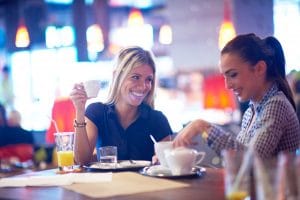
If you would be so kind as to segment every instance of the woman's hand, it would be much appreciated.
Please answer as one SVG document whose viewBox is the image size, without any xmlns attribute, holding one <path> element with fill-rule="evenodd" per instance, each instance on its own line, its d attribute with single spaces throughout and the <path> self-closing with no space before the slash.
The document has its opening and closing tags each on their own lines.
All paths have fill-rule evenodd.
<svg viewBox="0 0 300 200">
<path fill-rule="evenodd" d="M 77 112 L 84 111 L 85 109 L 85 105 L 88 98 L 87 97 L 86 92 L 82 83 L 78 83 L 80 84 L 75 84 L 70 94 L 70 97 L 72 101 Z"/>
<path fill-rule="evenodd" d="M 199 134 L 202 134 L 203 131 L 207 132 L 210 127 L 210 125 L 208 122 L 199 119 L 191 122 L 178 133 L 174 140 L 174 144 L 173 142 L 174 147 L 185 146 L 195 145 L 198 143 L 193 141 L 193 138 Z"/>
<path fill-rule="evenodd" d="M 159 163 L 159 161 L 157 156 L 155 154 L 152 158 L 152 165 L 160 164 Z"/>
</svg>

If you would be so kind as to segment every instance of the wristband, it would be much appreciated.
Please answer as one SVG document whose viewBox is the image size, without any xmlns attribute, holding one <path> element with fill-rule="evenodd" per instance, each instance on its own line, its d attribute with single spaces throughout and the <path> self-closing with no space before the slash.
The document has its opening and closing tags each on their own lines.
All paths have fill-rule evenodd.
<svg viewBox="0 0 300 200">
<path fill-rule="evenodd" d="M 83 123 L 77 122 L 75 119 L 74 122 L 73 126 L 76 128 L 81 128 L 86 126 L 86 122 L 81 122 Z"/>
</svg>

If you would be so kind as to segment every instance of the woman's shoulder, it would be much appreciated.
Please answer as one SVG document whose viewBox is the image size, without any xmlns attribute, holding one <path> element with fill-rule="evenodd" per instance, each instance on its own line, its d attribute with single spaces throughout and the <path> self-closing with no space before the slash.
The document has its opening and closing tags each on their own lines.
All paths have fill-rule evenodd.
<svg viewBox="0 0 300 200">
<path fill-rule="evenodd" d="M 266 101 L 266 106 L 282 107 L 284 109 L 290 109 L 290 107 L 293 111 L 294 110 L 292 105 L 289 101 L 288 99 L 282 91 L 278 91 L 275 95 L 268 99 L 267 103 Z"/>
<path fill-rule="evenodd" d="M 89 104 L 86 109 L 86 113 L 90 113 L 93 112 L 91 113 L 97 112 L 101 112 L 107 109 L 108 105 L 104 103 L 100 102 L 94 102 L 90 104 Z"/>
<path fill-rule="evenodd" d="M 273 116 L 283 117 L 287 117 L 289 118 L 293 116 L 296 116 L 296 112 L 292 105 L 283 92 L 279 91 L 276 95 L 272 96 L 266 103 L 264 107 L 265 112 L 268 113 Z"/>
<path fill-rule="evenodd" d="M 102 108 L 107 107 L 107 104 L 100 102 L 95 102 L 91 103 L 87 106 L 87 110 L 89 108 L 94 108 L 92 109 L 97 108 Z"/>
</svg>

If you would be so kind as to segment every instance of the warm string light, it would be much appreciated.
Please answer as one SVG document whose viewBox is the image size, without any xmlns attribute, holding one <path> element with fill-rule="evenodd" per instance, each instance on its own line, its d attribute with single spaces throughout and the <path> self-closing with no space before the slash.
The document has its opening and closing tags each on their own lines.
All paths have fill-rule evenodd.
<svg viewBox="0 0 300 200">
<path fill-rule="evenodd" d="M 20 22 L 19 26 L 17 30 L 15 43 L 16 47 L 20 48 L 24 48 L 29 46 L 30 42 L 30 39 L 27 27 L 25 26 L 24 19 L 21 19 Z"/>
</svg>

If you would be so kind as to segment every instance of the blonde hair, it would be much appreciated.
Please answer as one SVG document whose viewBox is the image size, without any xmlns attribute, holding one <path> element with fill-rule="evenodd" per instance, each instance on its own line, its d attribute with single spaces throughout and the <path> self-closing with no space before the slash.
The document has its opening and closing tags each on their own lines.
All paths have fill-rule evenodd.
<svg viewBox="0 0 300 200">
<path fill-rule="evenodd" d="M 107 103 L 112 104 L 110 103 L 115 103 L 120 94 L 120 90 L 121 86 L 128 75 L 132 70 L 134 68 L 140 66 L 144 64 L 148 65 L 152 68 L 153 72 L 153 80 L 151 89 L 143 101 L 143 102 L 147 104 L 151 107 L 153 108 L 154 106 L 154 100 L 155 80 L 156 76 L 155 78 L 156 69 L 153 54 L 149 51 L 147 51 L 137 46 L 130 46 L 132 47 L 127 47 L 123 49 L 121 49 L 117 57 L 116 58 L 116 69 L 115 69 L 113 78 L 111 86 L 109 91 Z"/>
</svg>

